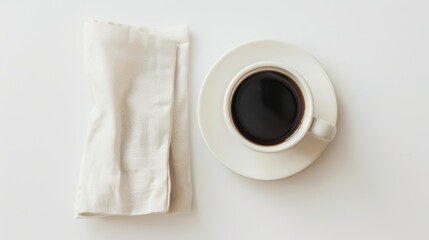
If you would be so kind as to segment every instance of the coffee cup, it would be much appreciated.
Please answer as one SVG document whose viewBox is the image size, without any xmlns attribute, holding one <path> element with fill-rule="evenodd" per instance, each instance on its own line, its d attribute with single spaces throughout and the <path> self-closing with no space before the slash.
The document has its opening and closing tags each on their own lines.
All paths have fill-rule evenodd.
<svg viewBox="0 0 429 240">
<path fill-rule="evenodd" d="M 225 92 L 223 107 L 224 119 L 229 130 L 242 144 L 251 149 L 262 152 L 277 152 L 292 148 L 302 140 L 307 134 L 325 142 L 330 142 L 334 138 L 337 128 L 325 120 L 314 115 L 314 104 L 312 91 L 303 76 L 296 70 L 282 63 L 270 61 L 262 61 L 250 65 L 244 68 L 233 77 Z"/>
</svg>

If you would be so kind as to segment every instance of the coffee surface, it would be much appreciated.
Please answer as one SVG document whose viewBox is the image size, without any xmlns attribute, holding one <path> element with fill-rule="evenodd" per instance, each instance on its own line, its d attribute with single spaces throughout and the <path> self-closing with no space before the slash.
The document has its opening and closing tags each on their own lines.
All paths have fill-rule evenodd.
<svg viewBox="0 0 429 240">
<path fill-rule="evenodd" d="M 253 74 L 242 81 L 233 94 L 231 105 L 231 113 L 233 120 L 235 126 L 242 135 L 250 141 L 259 145 L 275 145 L 283 142 L 294 133 L 299 126 L 304 112 L 304 104 L 301 92 L 290 77 L 276 71 L 264 71 Z"/>
</svg>

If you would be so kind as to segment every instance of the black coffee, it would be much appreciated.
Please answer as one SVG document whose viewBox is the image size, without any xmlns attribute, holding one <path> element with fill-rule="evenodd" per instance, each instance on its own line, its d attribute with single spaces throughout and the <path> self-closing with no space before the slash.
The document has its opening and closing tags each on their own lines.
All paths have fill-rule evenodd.
<svg viewBox="0 0 429 240">
<path fill-rule="evenodd" d="M 304 103 L 302 93 L 290 77 L 276 71 L 267 70 L 253 74 L 248 77 L 241 82 L 233 94 L 231 106 L 231 112 L 234 124 L 240 133 L 246 138 L 252 142 L 261 145 L 275 145 L 284 141 L 293 134 L 295 130 L 299 127 L 304 111 Z"/>
</svg>

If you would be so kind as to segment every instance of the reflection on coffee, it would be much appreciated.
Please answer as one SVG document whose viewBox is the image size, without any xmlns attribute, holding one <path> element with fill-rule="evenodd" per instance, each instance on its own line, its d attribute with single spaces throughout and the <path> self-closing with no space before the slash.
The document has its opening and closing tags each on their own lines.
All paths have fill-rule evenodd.
<svg viewBox="0 0 429 240">
<path fill-rule="evenodd" d="M 271 70 L 265 70 L 253 74 L 245 78 L 238 86 L 233 94 L 231 104 L 231 115 L 235 126 L 242 135 L 250 141 L 256 144 L 268 146 L 282 143 L 294 133 L 300 125 L 304 111 L 304 102 L 302 94 L 298 87 L 289 76 L 279 72 Z"/>
</svg>

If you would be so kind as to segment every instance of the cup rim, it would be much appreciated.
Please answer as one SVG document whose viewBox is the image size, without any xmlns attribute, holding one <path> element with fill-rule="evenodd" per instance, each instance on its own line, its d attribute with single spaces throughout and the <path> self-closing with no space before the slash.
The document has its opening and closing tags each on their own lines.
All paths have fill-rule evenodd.
<svg viewBox="0 0 429 240">
<path fill-rule="evenodd" d="M 314 106 L 312 93 L 309 86 L 301 74 L 294 69 L 282 63 L 271 61 L 261 61 L 248 65 L 238 72 L 231 80 L 225 92 L 223 105 L 224 119 L 229 130 L 242 144 L 251 149 L 261 152 L 266 152 L 266 153 L 282 151 L 293 147 L 294 146 L 305 137 L 309 130 L 313 120 L 313 116 Z M 235 91 L 242 81 L 246 79 L 245 75 L 250 75 L 265 70 L 274 70 L 286 75 L 298 86 L 302 94 L 304 105 L 304 114 L 298 127 L 292 135 L 291 135 L 281 143 L 269 146 L 253 143 L 242 135 L 235 126 L 232 118 L 231 111 L 230 112 L 232 98 Z"/>
</svg>

